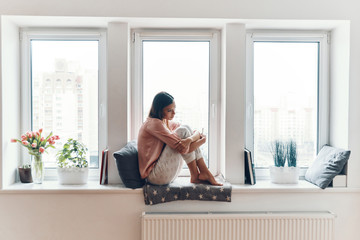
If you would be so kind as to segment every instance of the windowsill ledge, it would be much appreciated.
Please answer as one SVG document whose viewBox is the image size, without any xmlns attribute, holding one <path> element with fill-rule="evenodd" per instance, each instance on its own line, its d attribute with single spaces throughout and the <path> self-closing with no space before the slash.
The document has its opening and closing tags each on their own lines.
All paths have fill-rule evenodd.
<svg viewBox="0 0 360 240">
<path fill-rule="evenodd" d="M 134 189 L 127 188 L 122 184 L 115 184 L 101 185 L 96 181 L 88 181 L 88 183 L 84 185 L 62 185 L 55 181 L 46 181 L 41 184 L 36 184 L 32 183 L 28 184 L 16 183 L 2 189 L 0 193 L 71 193 L 75 194 L 84 193 L 92 193 L 101 194 L 105 193 L 128 194 L 142 194 L 142 188 Z M 304 180 L 300 180 L 298 184 L 274 184 L 267 180 L 260 180 L 254 185 L 246 185 L 232 184 L 232 194 L 243 193 L 315 193 L 319 192 L 334 193 L 360 193 L 360 188 L 351 188 L 343 187 L 322 189 Z"/>
<path fill-rule="evenodd" d="M 75 194 L 82 193 L 119 193 L 123 194 L 134 193 L 142 193 L 142 188 L 137 189 L 133 189 L 127 188 L 122 184 L 114 184 L 100 185 L 98 181 L 91 181 L 89 180 L 87 184 L 81 185 L 62 185 L 57 182 L 59 181 L 45 181 L 41 184 L 29 183 L 30 184 L 16 183 L 4 188 L 1 192 L 6 193 L 45 193 L 43 192 L 50 193 L 77 193 Z"/>
<path fill-rule="evenodd" d="M 360 192 L 360 188 L 336 187 L 335 188 L 331 187 L 324 189 L 319 188 L 319 187 L 304 180 L 299 180 L 298 184 L 276 184 L 272 183 L 268 180 L 260 180 L 254 185 L 239 185 L 233 184 L 232 192 L 235 193 L 308 193 L 321 192 L 334 193 L 339 192 L 343 193 L 348 192 L 348 193 L 353 192 Z"/>
</svg>

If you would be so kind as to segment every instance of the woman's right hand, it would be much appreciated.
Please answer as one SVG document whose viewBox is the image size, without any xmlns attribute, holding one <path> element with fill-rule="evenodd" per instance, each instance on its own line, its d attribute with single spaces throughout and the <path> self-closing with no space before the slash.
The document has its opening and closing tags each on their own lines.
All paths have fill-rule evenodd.
<svg viewBox="0 0 360 240">
<path fill-rule="evenodd" d="M 180 140 L 180 141 L 176 148 L 175 148 L 178 152 L 182 152 L 186 149 L 188 149 L 191 143 L 192 142 L 190 138 L 188 138 L 184 139 Z"/>
</svg>

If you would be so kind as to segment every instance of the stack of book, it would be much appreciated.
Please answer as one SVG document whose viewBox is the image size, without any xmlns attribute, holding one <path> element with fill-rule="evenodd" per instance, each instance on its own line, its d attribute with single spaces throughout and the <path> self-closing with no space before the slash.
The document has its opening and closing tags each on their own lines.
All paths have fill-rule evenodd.
<svg viewBox="0 0 360 240">
<path fill-rule="evenodd" d="M 254 185 L 256 182 L 254 164 L 252 158 L 251 151 L 245 148 L 244 150 L 245 174 L 245 184 L 249 184 Z"/>
</svg>

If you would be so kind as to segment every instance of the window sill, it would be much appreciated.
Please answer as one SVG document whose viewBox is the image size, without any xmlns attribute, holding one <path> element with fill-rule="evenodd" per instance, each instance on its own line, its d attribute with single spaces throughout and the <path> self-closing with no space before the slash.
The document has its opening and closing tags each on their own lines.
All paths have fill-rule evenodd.
<svg viewBox="0 0 360 240">
<path fill-rule="evenodd" d="M 41 184 L 37 184 L 31 183 L 27 184 L 19 183 L 15 183 L 7 187 L 0 191 L 0 193 L 77 193 L 75 194 L 82 193 L 101 193 L 99 194 L 108 193 L 118 193 L 125 194 L 142 193 L 142 188 L 137 189 L 133 189 L 127 188 L 122 184 L 116 184 L 100 185 L 98 181 L 93 181 L 89 180 L 87 184 L 81 185 L 62 185 L 57 182 L 59 181 L 45 181 Z"/>
<path fill-rule="evenodd" d="M 127 188 L 122 184 L 115 184 L 101 185 L 96 181 L 88 181 L 88 183 L 84 185 L 61 185 L 56 181 L 46 181 L 42 184 L 36 184 L 32 183 L 28 184 L 16 183 L 2 189 L 0 193 L 32 193 L 58 193 L 83 194 L 81 193 L 104 194 L 108 193 L 115 194 L 142 194 L 142 188 L 134 189 Z M 269 181 L 261 180 L 254 185 L 246 185 L 232 184 L 232 194 L 245 193 L 322 193 L 360 193 L 360 188 L 349 188 L 343 187 L 322 189 L 304 180 L 300 180 L 298 184 L 274 184 Z"/>
<path fill-rule="evenodd" d="M 299 180 L 298 184 L 276 184 L 272 183 L 268 180 L 260 180 L 254 185 L 239 185 L 233 184 L 232 192 L 235 193 L 318 193 L 322 192 L 333 193 L 352 193 L 350 192 L 360 193 L 360 188 L 336 187 L 335 188 L 331 187 L 324 189 L 319 188 L 319 187 L 304 180 Z"/>
</svg>

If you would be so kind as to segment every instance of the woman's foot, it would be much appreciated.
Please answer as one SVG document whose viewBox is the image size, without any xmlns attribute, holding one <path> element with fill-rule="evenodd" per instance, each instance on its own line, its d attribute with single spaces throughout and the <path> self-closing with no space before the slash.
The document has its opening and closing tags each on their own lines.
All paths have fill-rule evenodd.
<svg viewBox="0 0 360 240">
<path fill-rule="evenodd" d="M 199 176 L 198 177 L 199 180 L 202 181 L 206 181 L 210 183 L 211 185 L 220 186 L 224 185 L 216 181 L 213 175 L 208 171 L 207 172 L 203 173 L 205 172 L 200 172 Z"/>
<path fill-rule="evenodd" d="M 200 179 L 199 178 L 199 174 L 196 176 L 192 176 L 191 174 L 190 182 L 193 183 L 201 183 Z"/>
</svg>

